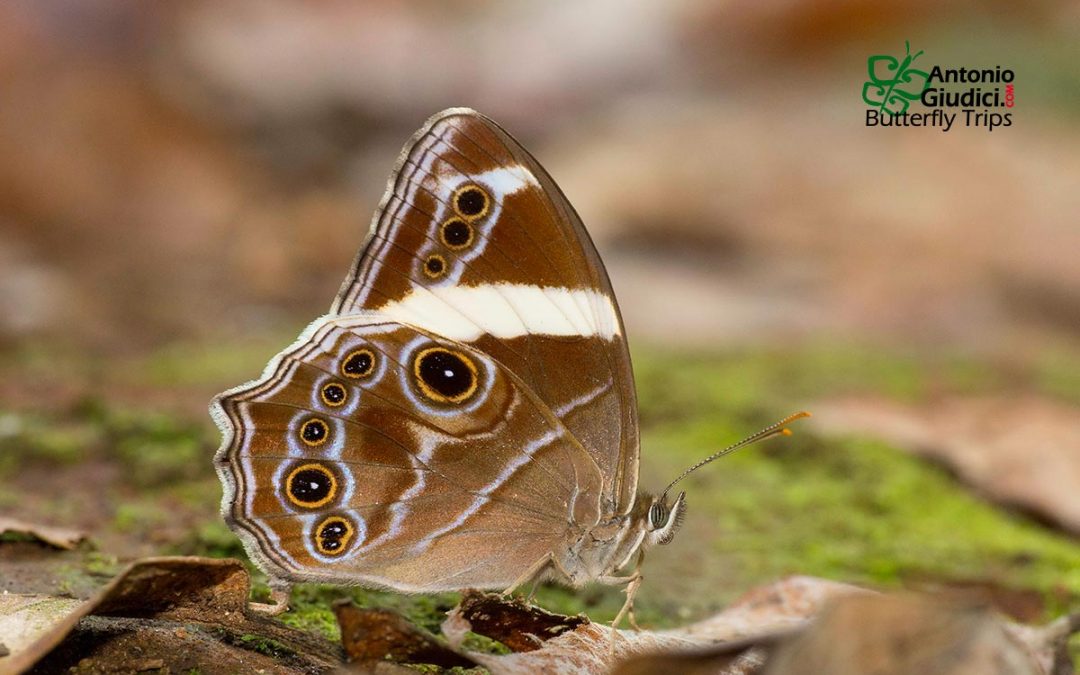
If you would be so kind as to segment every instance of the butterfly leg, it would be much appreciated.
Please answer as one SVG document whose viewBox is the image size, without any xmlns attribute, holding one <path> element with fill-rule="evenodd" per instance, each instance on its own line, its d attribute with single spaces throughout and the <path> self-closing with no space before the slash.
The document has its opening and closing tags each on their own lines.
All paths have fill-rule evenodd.
<svg viewBox="0 0 1080 675">
<path fill-rule="evenodd" d="M 532 580 L 538 581 L 542 575 L 553 562 L 551 555 L 541 559 L 529 568 L 517 579 L 500 594 L 503 596 L 509 596 L 519 587 Z"/>
<path fill-rule="evenodd" d="M 527 598 L 527 602 L 531 603 L 538 587 L 543 578 L 544 574 L 551 568 L 570 580 L 570 576 L 558 559 L 551 554 L 535 563 L 510 586 L 502 592 L 502 596 L 509 596 L 519 587 L 531 581 L 533 582 L 532 588 Z"/>
<path fill-rule="evenodd" d="M 282 614 L 288 609 L 291 592 L 291 586 L 288 582 L 271 581 L 270 586 L 270 603 L 249 603 L 249 607 L 253 612 L 269 616 L 276 616 Z"/>
<path fill-rule="evenodd" d="M 643 576 L 640 570 L 644 559 L 644 552 L 640 551 L 632 574 L 625 576 L 608 575 L 597 578 L 599 582 L 612 585 L 625 584 L 626 600 L 612 623 L 612 629 L 616 630 L 624 617 L 628 618 L 631 627 L 636 631 L 642 630 L 636 621 L 633 606 L 635 596 L 643 580 Z"/>
</svg>

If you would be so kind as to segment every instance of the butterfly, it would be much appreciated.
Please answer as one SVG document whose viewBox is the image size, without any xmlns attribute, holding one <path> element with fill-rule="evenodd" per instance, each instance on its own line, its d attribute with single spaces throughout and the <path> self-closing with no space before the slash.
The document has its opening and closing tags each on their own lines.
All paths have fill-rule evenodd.
<svg viewBox="0 0 1080 675">
<path fill-rule="evenodd" d="M 551 177 L 521 145 L 492 120 L 470 109 L 454 108 L 435 114 L 406 144 L 373 219 L 371 230 L 328 313 L 310 324 L 295 342 L 271 360 L 261 378 L 218 395 L 210 409 L 224 439 L 214 461 L 224 488 L 222 513 L 254 562 L 269 576 L 278 609 L 287 600 L 289 584 L 309 581 L 358 585 L 420 593 L 470 588 L 510 590 L 547 578 L 577 587 L 591 581 L 627 585 L 627 602 L 616 622 L 631 609 L 645 549 L 672 540 L 685 512 L 685 495 L 638 493 L 639 435 L 635 386 L 623 323 L 607 273 L 577 213 Z M 736 445 L 780 434 L 796 415 Z"/>
</svg>

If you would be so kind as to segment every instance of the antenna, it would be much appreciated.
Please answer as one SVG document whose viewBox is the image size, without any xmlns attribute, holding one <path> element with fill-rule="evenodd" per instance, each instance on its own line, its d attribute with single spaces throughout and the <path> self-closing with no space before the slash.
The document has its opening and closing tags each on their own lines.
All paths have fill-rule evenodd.
<svg viewBox="0 0 1080 675">
<path fill-rule="evenodd" d="M 793 433 L 785 426 L 792 422 L 804 418 L 811 417 L 811 412 L 801 411 L 791 415 L 776 423 L 742 440 L 719 451 L 688 468 L 668 485 L 662 494 L 661 501 L 665 501 L 668 493 L 672 487 L 692 472 L 713 461 L 743 447 L 779 435 L 788 436 Z"/>
</svg>

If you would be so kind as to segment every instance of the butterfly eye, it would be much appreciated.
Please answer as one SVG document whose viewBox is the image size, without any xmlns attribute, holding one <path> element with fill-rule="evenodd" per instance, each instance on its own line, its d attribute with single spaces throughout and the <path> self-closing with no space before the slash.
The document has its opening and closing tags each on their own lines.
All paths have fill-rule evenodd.
<svg viewBox="0 0 1080 675">
<path fill-rule="evenodd" d="M 343 405 L 347 398 L 347 390 L 341 384 L 332 382 L 323 386 L 320 393 L 320 397 L 325 404 L 332 407 L 337 407 Z"/>
<path fill-rule="evenodd" d="M 349 353 L 342 362 L 341 369 L 341 373 L 346 377 L 354 379 L 366 377 L 373 372 L 375 363 L 375 354 L 369 349 L 359 349 Z"/>
<path fill-rule="evenodd" d="M 452 202 L 454 209 L 461 217 L 471 220 L 483 217 L 489 209 L 490 201 L 487 192 L 477 185 L 466 185 L 455 192 Z"/>
<path fill-rule="evenodd" d="M 300 436 L 304 443 L 310 446 L 317 446 L 323 444 L 326 440 L 329 434 L 329 430 L 326 424 L 323 420 L 316 418 L 311 418 L 304 422 L 301 427 Z"/>
<path fill-rule="evenodd" d="M 656 502 L 651 505 L 649 512 L 649 524 L 652 529 L 657 529 L 661 527 L 665 524 L 667 516 L 667 510 L 665 506 L 658 502 Z"/>
<path fill-rule="evenodd" d="M 474 394 L 477 388 L 477 368 L 469 358 L 463 354 L 439 347 L 422 350 L 416 357 L 414 363 L 414 374 L 418 387 L 427 398 L 439 403 L 460 403 Z"/>
<path fill-rule="evenodd" d="M 326 555 L 336 556 L 344 552 L 354 533 L 354 526 L 347 520 L 339 516 L 332 516 L 322 521 L 315 529 L 315 545 L 319 552 Z"/>
<path fill-rule="evenodd" d="M 306 508 L 317 508 L 325 505 L 333 500 L 337 492 L 337 482 L 333 474 L 326 468 L 318 464 L 305 464 L 294 469 L 288 476 L 286 482 L 286 495 L 293 504 Z"/>
<path fill-rule="evenodd" d="M 424 274 L 430 278 L 437 278 L 443 275 L 446 270 L 446 262 L 444 258 L 436 253 L 427 258 L 424 264 Z"/>
<path fill-rule="evenodd" d="M 458 218 L 452 218 L 444 222 L 440 229 L 440 237 L 444 245 L 453 250 L 459 250 L 468 247 L 472 242 L 474 234 L 472 226 L 465 221 Z"/>
</svg>

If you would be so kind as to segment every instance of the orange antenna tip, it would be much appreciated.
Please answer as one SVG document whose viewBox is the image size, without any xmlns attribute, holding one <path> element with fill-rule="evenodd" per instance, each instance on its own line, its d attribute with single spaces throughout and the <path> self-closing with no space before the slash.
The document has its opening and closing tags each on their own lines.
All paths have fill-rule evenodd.
<svg viewBox="0 0 1080 675">
<path fill-rule="evenodd" d="M 787 428 L 783 428 L 780 432 L 782 435 L 786 436 L 790 436 L 794 433 L 789 429 Z"/>
</svg>

